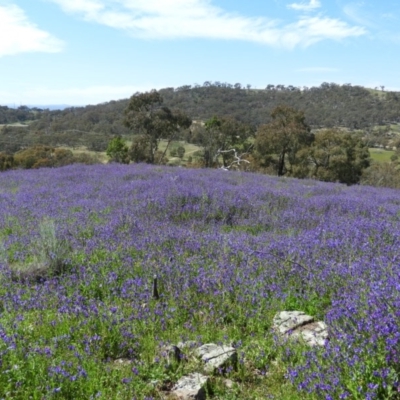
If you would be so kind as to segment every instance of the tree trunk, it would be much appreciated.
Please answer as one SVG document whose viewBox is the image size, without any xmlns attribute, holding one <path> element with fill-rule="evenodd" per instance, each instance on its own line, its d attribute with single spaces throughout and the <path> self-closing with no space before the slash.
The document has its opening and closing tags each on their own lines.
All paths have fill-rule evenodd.
<svg viewBox="0 0 400 400">
<path fill-rule="evenodd" d="M 278 166 L 278 176 L 282 176 L 284 175 L 285 159 L 285 152 L 282 152 L 279 157 Z"/>
</svg>

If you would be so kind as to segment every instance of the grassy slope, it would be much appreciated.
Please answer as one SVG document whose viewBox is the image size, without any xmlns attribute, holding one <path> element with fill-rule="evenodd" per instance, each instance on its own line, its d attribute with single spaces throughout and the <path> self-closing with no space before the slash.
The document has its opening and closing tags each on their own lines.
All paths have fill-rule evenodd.
<svg viewBox="0 0 400 400">
<path fill-rule="evenodd" d="M 65 147 L 61 147 L 67 150 L 71 150 L 74 155 L 77 155 L 85 153 L 91 155 L 89 156 L 97 157 L 100 161 L 101 162 L 105 164 L 109 161 L 109 157 L 106 154 L 106 152 L 98 152 L 89 150 L 84 146 L 82 146 L 77 148 Z"/>
<path fill-rule="evenodd" d="M 391 162 L 390 157 L 395 154 L 395 152 L 391 150 L 387 150 L 375 148 L 370 148 L 369 150 L 371 157 L 373 161 L 382 162 Z"/>
<path fill-rule="evenodd" d="M 375 336 L 383 342 L 388 327 L 391 342 L 400 330 L 387 319 L 386 304 L 396 309 L 397 263 L 391 261 L 397 253 L 399 212 L 398 192 L 383 189 L 363 188 L 220 171 L 175 169 L 142 165 L 128 166 L 114 165 L 11 172 L 0 175 L 1 196 L 0 235 L 3 245 L 0 267 L 1 334 L 0 395 L 12 399 L 42 398 L 71 399 L 160 399 L 166 397 L 162 382 L 175 382 L 179 377 L 202 369 L 201 363 L 193 359 L 166 368 L 157 348 L 161 345 L 189 339 L 201 342 L 235 342 L 239 353 L 239 368 L 226 374 L 235 382 L 231 390 L 224 385 L 224 377 L 216 374 L 210 379 L 214 399 L 323 399 L 326 395 L 301 392 L 285 378 L 288 370 L 312 360 L 301 345 L 280 345 L 275 342 L 270 323 L 275 313 L 285 309 L 301 309 L 324 320 L 330 312 L 331 329 L 339 335 L 349 331 L 350 337 L 334 342 L 340 351 L 338 359 L 321 358 L 316 366 L 311 363 L 305 370 L 317 374 L 332 369 L 337 383 L 327 390 L 336 400 L 343 385 L 354 394 L 351 399 L 364 400 L 370 384 L 378 387 L 384 381 L 371 373 L 388 367 L 384 352 L 372 345 Z M 25 284 L 11 281 L 6 264 L 12 268 L 26 268 L 58 252 L 56 243 L 69 242 L 70 270 L 59 278 L 40 283 Z M 154 272 L 159 276 L 161 298 L 158 302 L 151 298 L 151 282 Z M 351 324 L 339 323 L 335 331 L 335 316 L 349 320 L 346 314 L 335 314 L 342 309 L 350 313 L 351 321 L 359 321 L 355 336 Z M 38 229 L 50 220 L 55 222 L 57 235 Z M 329 376 L 322 376 L 321 385 L 328 387 Z M 373 331 L 381 324 L 386 331 Z M 369 315 L 377 316 L 377 321 L 367 319 Z M 127 362 L 116 365 L 117 358 Z M 374 295 L 382 302 L 374 304 Z"/>
<path fill-rule="evenodd" d="M 188 157 L 197 151 L 202 150 L 199 146 L 182 141 L 175 141 L 170 144 L 169 149 L 167 152 L 167 158 L 173 160 L 177 163 L 180 164 L 180 159 L 176 157 L 170 157 L 169 152 L 172 148 L 175 148 L 182 145 L 185 149 L 185 154 L 181 162 L 187 162 Z M 62 148 L 72 151 L 73 155 L 78 155 L 84 153 L 94 156 L 98 157 L 102 163 L 106 163 L 109 161 L 109 157 L 106 154 L 106 152 L 98 152 L 87 150 L 86 146 L 77 147 L 79 148 L 67 147 L 63 146 Z M 160 151 L 164 151 L 168 142 L 163 140 L 160 142 L 159 149 Z M 127 140 L 127 145 L 130 146 L 132 142 Z"/>
</svg>

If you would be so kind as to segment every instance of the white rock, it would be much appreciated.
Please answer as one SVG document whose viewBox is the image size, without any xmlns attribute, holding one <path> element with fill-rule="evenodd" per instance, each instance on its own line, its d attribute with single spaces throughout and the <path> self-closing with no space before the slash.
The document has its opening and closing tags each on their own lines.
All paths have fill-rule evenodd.
<svg viewBox="0 0 400 400">
<path fill-rule="evenodd" d="M 284 311 L 275 315 L 273 322 L 273 328 L 283 335 L 292 330 L 294 330 L 299 327 L 305 325 L 314 321 L 314 318 L 300 311 Z"/>
<path fill-rule="evenodd" d="M 224 385 L 227 387 L 225 388 L 232 389 L 234 385 L 234 382 L 233 381 L 229 379 L 225 379 L 224 381 Z"/>
<path fill-rule="evenodd" d="M 323 321 L 319 321 L 314 323 L 309 324 L 302 327 L 291 335 L 291 337 L 301 337 L 308 345 L 313 346 L 324 346 L 328 337 L 328 333 L 327 326 Z"/>
<path fill-rule="evenodd" d="M 237 361 L 237 353 L 234 347 L 228 346 L 221 346 L 211 343 L 209 344 L 205 344 L 195 350 L 195 355 L 202 359 L 205 363 L 205 370 L 210 373 L 218 369 L 227 367 L 228 365 L 232 365 L 235 369 Z"/>
<path fill-rule="evenodd" d="M 206 399 L 206 392 L 204 388 L 208 382 L 208 377 L 205 376 L 198 373 L 194 373 L 187 376 L 181 378 L 173 388 L 171 394 L 176 398 L 182 400 L 188 400 L 193 399 L 198 400 L 202 400 Z"/>
<path fill-rule="evenodd" d="M 126 365 L 132 364 L 133 361 L 129 359 L 121 358 L 117 359 L 115 359 L 114 362 L 115 365 L 125 366 Z"/>
<path fill-rule="evenodd" d="M 275 315 L 273 322 L 273 329 L 282 335 L 282 337 L 293 338 L 293 339 L 300 338 L 306 343 L 311 346 L 324 346 L 328 337 L 328 327 L 323 321 L 314 321 L 314 318 L 300 311 L 284 311 Z"/>
</svg>

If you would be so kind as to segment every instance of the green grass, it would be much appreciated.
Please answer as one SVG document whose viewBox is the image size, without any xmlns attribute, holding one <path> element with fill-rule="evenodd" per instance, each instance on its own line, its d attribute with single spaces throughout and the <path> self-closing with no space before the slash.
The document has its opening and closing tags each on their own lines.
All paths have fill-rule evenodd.
<svg viewBox="0 0 400 400">
<path fill-rule="evenodd" d="M 387 92 L 380 89 L 366 88 L 371 94 L 375 94 L 376 95 L 381 99 L 385 98 Z"/>
<path fill-rule="evenodd" d="M 89 259 L 85 259 L 85 265 L 98 264 L 99 258 L 108 261 L 102 272 L 89 281 L 76 287 L 67 287 L 67 297 L 79 294 L 89 301 L 98 301 L 99 316 L 87 318 L 64 316 L 56 311 L 60 306 L 55 292 L 47 307 L 46 313 L 41 314 L 36 311 L 24 312 L 23 316 L 12 313 L 4 314 L 1 321 L 5 330 L 24 338 L 25 343 L 18 343 L 13 359 L 7 358 L 2 361 L 15 367 L 9 373 L 10 381 L 30 382 L 31 387 L 36 387 L 36 393 L 44 392 L 47 385 L 61 391 L 55 399 L 88 399 L 95 387 L 99 392 L 98 399 L 131 399 L 133 386 L 136 399 L 144 399 L 147 395 L 157 399 L 166 398 L 162 388 L 164 382 L 175 382 L 181 377 L 194 372 L 202 372 L 202 365 L 196 358 L 190 358 L 185 362 L 166 368 L 163 360 L 157 362 L 153 361 L 160 353 L 154 338 L 175 344 L 188 334 L 185 310 L 175 316 L 169 327 L 163 329 L 157 318 L 149 319 L 144 323 L 139 320 L 128 320 L 131 306 L 113 293 L 107 286 L 106 278 L 111 272 L 121 271 L 121 262 L 115 254 L 94 253 Z M 245 320 L 245 309 L 233 308 L 230 299 L 216 305 L 216 310 L 225 310 L 227 317 L 218 323 L 218 329 L 210 330 L 208 326 L 215 322 L 212 309 L 192 315 L 190 329 L 205 342 L 224 342 L 226 337 L 244 341 L 239 349 L 239 364 L 237 369 L 224 376 L 216 374 L 210 377 L 211 399 L 247 399 L 251 400 L 264 399 L 269 394 L 277 399 L 288 400 L 304 399 L 317 400 L 312 396 L 298 393 L 285 377 L 288 365 L 301 358 L 304 349 L 301 345 L 293 346 L 291 358 L 287 359 L 286 346 L 276 346 L 267 321 L 271 321 L 274 313 L 260 306 L 259 323 Z M 113 326 L 110 320 L 101 316 L 109 313 L 112 308 L 118 310 L 114 318 L 127 320 L 126 331 L 132 333 L 137 339 L 125 347 L 126 338 L 121 336 L 121 331 Z M 161 307 L 173 308 L 177 306 L 167 295 L 166 288 L 161 286 L 163 302 L 151 301 L 145 305 L 145 312 L 157 314 Z M 7 384 L 3 378 L 2 391 L 13 393 L 13 399 L 26 399 L 27 393 Z M 62 368 L 67 379 L 57 373 L 47 383 L 41 378 L 54 368 Z M 25 357 L 25 347 L 30 341 L 40 348 Z M 96 378 L 89 380 L 79 374 L 79 368 L 83 365 L 87 375 Z M 136 369 L 136 376 L 128 384 L 124 384 L 124 378 L 132 379 L 132 367 Z M 86 338 L 91 338 L 98 334 L 99 339 L 88 340 L 89 350 L 83 347 Z M 233 388 L 227 388 L 224 383 L 227 377 L 234 382 Z M 132 358 L 132 350 L 134 354 L 135 364 L 124 363 L 123 359 Z M 191 297 L 193 302 L 198 294 L 192 292 Z M 208 299 L 198 297 L 198 302 L 204 302 Z M 17 325 L 14 321 L 17 317 L 21 319 Z M 27 293 L 35 289 L 26 288 Z M 71 342 L 78 343 L 71 347 Z M 276 309 L 281 307 L 276 303 Z M 116 363 L 121 358 L 122 363 Z"/>
<path fill-rule="evenodd" d="M 196 152 L 202 149 L 202 147 L 182 141 L 173 141 L 169 146 L 166 155 L 170 162 L 176 165 L 180 165 L 184 164 L 188 162 L 188 157 L 191 156 L 195 159 L 193 156 Z M 105 151 L 103 152 L 92 151 L 88 150 L 85 146 L 81 146 L 76 148 L 65 146 L 61 147 L 61 148 L 69 150 L 75 155 L 78 155 L 84 153 L 97 157 L 101 163 L 106 163 L 109 161 L 109 157 L 107 156 Z M 185 152 L 184 156 L 182 160 L 177 157 L 171 157 L 169 153 L 171 149 L 177 148 L 178 146 L 182 146 L 185 148 Z M 159 144 L 159 150 L 164 151 L 167 145 L 167 140 L 161 140 Z M 129 148 L 132 144 L 132 140 L 125 140 Z"/>
<path fill-rule="evenodd" d="M 203 372 L 203 365 L 195 357 L 168 366 L 160 354 L 160 345 L 176 344 L 180 341 L 193 340 L 199 343 L 236 343 L 239 360 L 237 368 L 222 375 L 215 373 L 210 377 L 211 400 L 273 399 L 292 400 L 320 400 L 319 396 L 306 394 L 290 383 L 287 375 L 291 368 L 306 363 L 305 345 L 298 343 L 280 343 L 271 330 L 274 313 L 284 310 L 301 310 L 322 320 L 340 288 L 353 285 L 340 274 L 329 277 L 329 288 L 322 294 L 303 282 L 295 272 L 292 257 L 284 254 L 277 261 L 254 258 L 231 244 L 229 239 L 245 237 L 253 244 L 256 236 L 268 231 L 280 240 L 285 236 L 292 236 L 291 244 L 311 227 L 308 222 L 304 227 L 288 226 L 281 222 L 281 210 L 291 209 L 294 202 L 290 197 L 267 192 L 260 200 L 267 211 L 265 224 L 245 219 L 237 224 L 221 227 L 224 234 L 218 242 L 211 241 L 215 223 L 207 236 L 196 235 L 200 226 L 193 208 L 192 229 L 187 231 L 197 246 L 179 246 L 179 237 L 170 235 L 146 243 L 141 247 L 135 239 L 128 245 L 108 234 L 113 228 L 139 239 L 136 219 L 139 212 L 116 214 L 108 203 L 102 204 L 98 211 L 85 202 L 67 203 L 62 227 L 68 227 L 66 239 L 76 244 L 74 251 L 57 236 L 56 220 L 45 219 L 39 222 L 33 216 L 17 217 L 5 219 L 0 229 L 0 244 L 31 230 L 32 224 L 39 224 L 40 229 L 34 237 L 0 248 L 0 263 L 7 263 L 17 267 L 29 267 L 33 262 L 51 267 L 50 261 L 68 259 L 68 275 L 59 274 L 55 264 L 55 279 L 43 283 L 9 282 L 8 275 L 0 275 L 0 299 L 5 298 L 4 306 L 0 305 L 0 399 L 101 399 L 99 400 L 169 399 L 164 387 L 193 372 Z M 176 194 L 162 203 L 162 217 L 170 209 L 172 214 L 185 200 L 209 207 L 213 198 L 205 193 L 201 196 L 186 197 Z M 130 188 L 128 198 L 118 197 L 123 206 L 136 202 L 131 182 L 143 176 L 131 174 L 130 167 L 121 178 L 122 185 Z M 311 189 L 320 185 L 315 181 L 300 181 L 304 197 L 317 193 Z M 159 273 L 159 301 L 151 297 L 153 272 Z M 336 237 L 330 230 L 317 236 L 317 248 Z M 279 193 L 290 190 L 290 180 L 281 177 L 276 182 Z M 232 174 L 227 176 L 231 185 L 241 186 L 245 176 Z M 234 283 L 228 291 L 224 284 L 224 274 L 233 270 Z M 312 260 L 300 268 L 310 276 L 312 271 L 318 271 Z M 326 208 L 317 208 L 311 215 L 324 216 Z M 271 282 L 283 283 L 281 295 L 274 287 Z M 333 197 L 345 190 L 344 186 L 335 186 Z M 244 279 L 251 278 L 251 288 L 242 287 Z M 104 195 L 96 183 L 96 198 Z M 101 240 L 93 247 L 96 234 L 101 235 Z M 226 377 L 234 383 L 229 389 L 225 383 Z M 221 209 L 209 210 L 214 217 Z M 247 211 L 247 204 L 235 210 Z M 177 223 L 184 217 L 176 212 Z M 33 190 L 30 179 L 27 194 Z M 107 215 L 114 224 L 107 226 Z M 262 247 L 272 236 L 260 242 Z M 80 221 L 84 212 L 86 224 Z M 155 208 L 152 200 L 148 206 Z"/>
<path fill-rule="evenodd" d="M 74 155 L 87 154 L 91 156 L 96 157 L 101 163 L 105 164 L 109 161 L 109 157 L 106 154 L 106 152 L 100 152 L 89 150 L 84 146 L 82 146 L 74 148 L 74 147 L 63 146 L 59 148 L 70 150 Z"/>
<path fill-rule="evenodd" d="M 391 124 L 390 127 L 390 129 L 394 132 L 398 134 L 400 134 L 400 124 Z"/>
<path fill-rule="evenodd" d="M 171 149 L 176 148 L 182 145 L 185 149 L 185 153 L 184 160 L 188 155 L 192 154 L 197 151 L 202 149 L 201 147 L 194 144 L 191 144 L 184 141 L 173 141 L 169 146 L 169 151 L 168 149 L 167 154 Z M 159 149 L 160 151 L 164 151 L 166 147 L 168 142 L 165 140 L 161 140 L 159 145 Z"/>
<path fill-rule="evenodd" d="M 143 399 L 150 396 L 155 399 L 167 399 L 164 389 L 165 382 L 175 382 L 181 377 L 194 372 L 203 372 L 203 364 L 193 357 L 188 357 L 187 361 L 167 367 L 164 360 L 154 361 L 161 354 L 156 342 L 175 343 L 194 334 L 202 343 L 234 341 L 242 341 L 238 349 L 239 362 L 238 367 L 225 375 L 213 374 L 210 378 L 209 389 L 213 400 L 263 399 L 267 397 L 284 400 L 318 400 L 315 396 L 299 393 L 286 377 L 287 368 L 302 359 L 305 346 L 293 343 L 288 356 L 287 345 L 276 345 L 271 329 L 271 322 L 275 313 L 290 305 L 271 299 L 265 299 L 258 304 L 258 317 L 247 319 L 246 314 L 251 304 L 237 303 L 228 296 L 219 298 L 194 291 L 183 293 L 181 300 L 169 295 L 170 290 L 168 282 L 160 280 L 161 301 L 151 299 L 142 306 L 145 319 L 131 318 L 132 304 L 115 292 L 119 282 L 108 283 L 108 277 L 114 274 L 122 281 L 130 274 L 133 279 L 141 276 L 145 281 L 147 274 L 139 258 L 135 261 L 130 272 L 125 269 L 123 259 L 125 255 L 103 249 L 95 249 L 91 254 L 79 253 L 70 254 L 72 265 L 85 265 L 87 278 L 72 285 L 65 279 L 63 290 L 66 299 L 81 296 L 85 301 L 84 306 L 96 305 L 98 312 L 87 317 L 77 311 L 76 315 L 59 313 L 61 303 L 57 291 L 49 295 L 45 311 L 27 310 L 22 313 L 17 310 L 9 310 L 1 315 L 2 329 L 10 335 L 15 335 L 15 351 L 7 353 L 1 362 L 14 367 L 7 371 L 8 376 L 0 376 L 0 392 L 4 399 L 42 399 L 41 393 L 49 393 L 48 388 L 53 388 L 54 392 L 49 399 L 91 399 L 94 392 L 98 391 L 97 399 L 118 400 Z M 43 221 L 43 231 L 35 244 L 46 258 L 49 252 L 66 257 L 65 253 L 60 251 L 56 242 L 52 221 Z M 162 322 L 156 317 L 164 309 L 172 310 L 173 316 L 169 322 Z M 25 285 L 21 294 L 26 300 L 41 288 Z M 189 302 L 193 304 L 214 305 L 194 313 L 183 305 Z M 108 317 L 113 312 L 116 321 L 124 321 L 125 330 L 113 324 L 113 319 Z M 29 388 L 36 388 L 31 398 L 24 388 L 29 381 Z M 225 384 L 226 377 L 235 382 L 230 389 Z M 186 254 L 182 254 L 177 263 L 184 263 Z M 139 257 L 139 253 L 132 248 L 132 256 Z M 31 352 L 26 350 L 33 343 L 35 350 Z M 132 335 L 132 339 L 122 336 L 122 332 Z M 16 386 L 14 382 L 22 382 L 21 387 Z M 63 373 L 50 373 L 61 369 Z M 222 312 L 225 318 L 219 318 Z"/>
<path fill-rule="evenodd" d="M 390 162 L 391 160 L 391 156 L 395 154 L 395 152 L 391 150 L 387 150 L 375 148 L 370 148 L 369 150 L 372 160 L 378 162 Z"/>
<path fill-rule="evenodd" d="M 203 148 L 194 144 L 188 143 L 185 141 L 172 141 L 169 145 L 166 154 L 167 159 L 169 160 L 168 165 L 178 166 L 185 165 L 189 160 L 187 159 L 191 156 L 193 160 L 197 160 L 196 159 L 195 153 Z M 184 156 L 182 160 L 178 157 L 170 157 L 170 151 L 175 148 L 175 149 L 180 146 L 182 146 L 185 148 L 185 152 Z M 168 142 L 167 140 L 162 140 L 159 142 L 158 151 L 164 152 L 167 146 Z M 129 148 L 132 144 L 131 140 L 127 139 L 126 143 Z M 105 157 L 108 161 L 108 158 L 105 152 L 99 154 L 104 154 L 102 161 Z"/>
</svg>

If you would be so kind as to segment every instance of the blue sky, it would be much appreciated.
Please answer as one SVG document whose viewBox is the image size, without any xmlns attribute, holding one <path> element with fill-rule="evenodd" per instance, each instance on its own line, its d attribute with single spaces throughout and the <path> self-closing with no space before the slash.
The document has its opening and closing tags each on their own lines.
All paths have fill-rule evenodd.
<svg viewBox="0 0 400 400">
<path fill-rule="evenodd" d="M 341 0 L 0 0 L 0 104 L 59 104 L 82 105 L 93 104 L 130 97 L 134 92 L 214 81 L 249 84 L 254 88 L 265 88 L 269 83 L 299 86 L 318 86 L 323 82 L 348 83 L 370 87 L 384 86 L 388 90 L 400 90 L 400 2 L 396 0 L 367 0 L 363 1 Z"/>
</svg>

